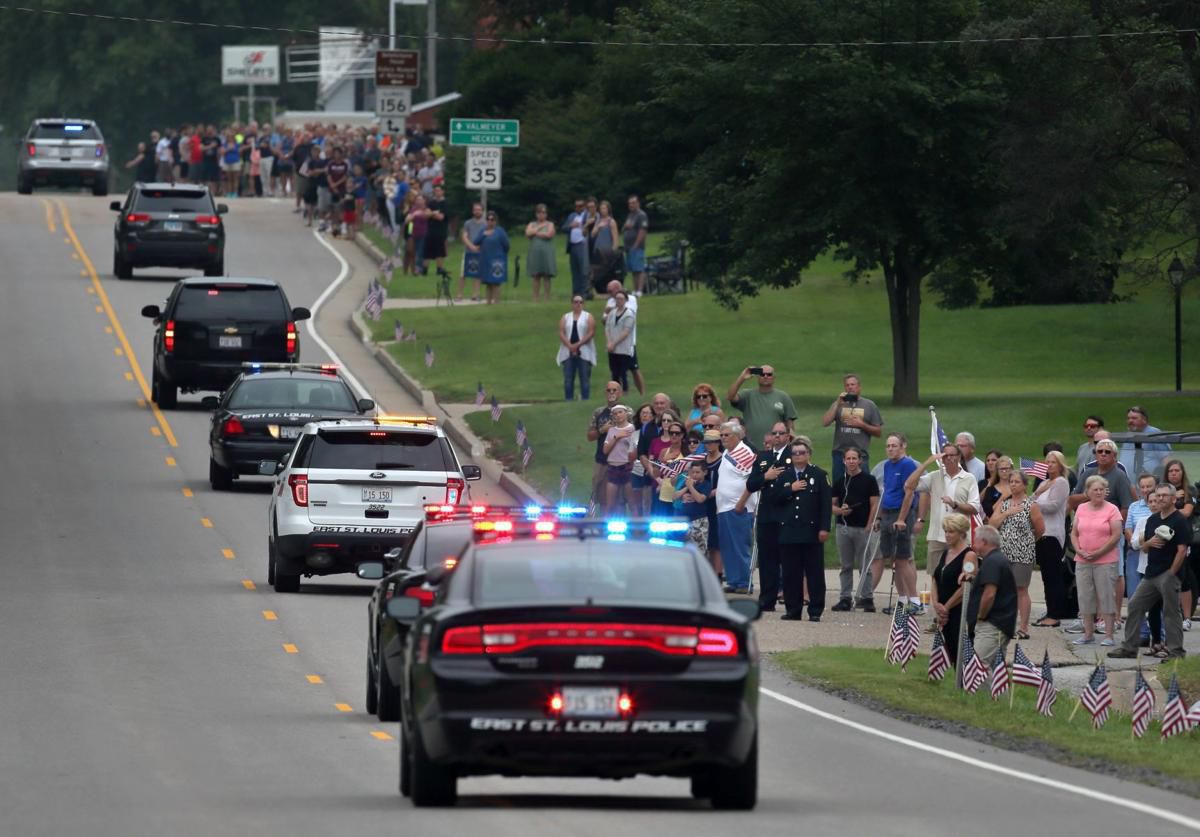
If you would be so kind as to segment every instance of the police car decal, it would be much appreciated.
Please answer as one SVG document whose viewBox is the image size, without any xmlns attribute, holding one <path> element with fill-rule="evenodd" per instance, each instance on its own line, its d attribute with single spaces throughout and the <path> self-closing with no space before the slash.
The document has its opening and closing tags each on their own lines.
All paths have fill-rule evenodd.
<svg viewBox="0 0 1200 837">
<path fill-rule="evenodd" d="M 683 734 L 706 733 L 708 720 L 574 720 L 475 717 L 470 719 L 470 729 L 478 731 L 548 733 L 626 734 Z"/>
<path fill-rule="evenodd" d="M 319 417 L 319 414 L 310 412 L 278 411 L 271 411 L 269 412 L 245 413 L 239 413 L 240 418 L 247 420 L 274 419 L 310 419 Z"/>
<path fill-rule="evenodd" d="M 317 525 L 312 527 L 312 533 L 375 534 L 412 534 L 415 527 L 410 526 L 402 527 L 378 527 L 354 525 Z"/>
</svg>

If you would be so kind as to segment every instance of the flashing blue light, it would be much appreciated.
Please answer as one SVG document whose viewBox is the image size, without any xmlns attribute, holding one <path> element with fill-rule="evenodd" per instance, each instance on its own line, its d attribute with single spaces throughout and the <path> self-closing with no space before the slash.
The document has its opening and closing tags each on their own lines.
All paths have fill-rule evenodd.
<svg viewBox="0 0 1200 837">
<path fill-rule="evenodd" d="M 677 547 L 682 547 L 686 545 L 683 541 L 665 539 L 665 538 L 654 537 L 647 540 L 649 543 L 655 545 Z"/>
<path fill-rule="evenodd" d="M 557 507 L 557 514 L 561 517 L 568 517 L 578 515 L 586 515 L 587 511 L 586 507 L 577 507 L 565 505 L 561 505 Z"/>
<path fill-rule="evenodd" d="M 257 374 L 261 372 L 261 364 L 257 363 L 252 363 L 250 367 L 252 374 Z"/>
<path fill-rule="evenodd" d="M 607 534 L 607 540 L 617 542 L 622 542 L 626 540 L 626 536 L 623 534 Z"/>
<path fill-rule="evenodd" d="M 71 132 L 81 132 L 85 130 L 84 125 L 79 125 L 69 124 L 64 126 L 64 131 Z"/>
<path fill-rule="evenodd" d="M 541 515 L 542 509 L 539 505 L 533 504 L 525 506 L 524 510 L 526 517 L 535 518 Z"/>
<path fill-rule="evenodd" d="M 663 534 L 675 532 L 683 532 L 689 530 L 689 523 L 682 521 L 666 521 L 656 520 L 649 523 L 649 532 L 655 534 Z"/>
<path fill-rule="evenodd" d="M 606 529 L 609 534 L 618 534 L 623 535 L 628 532 L 628 524 L 626 521 L 618 520 L 608 521 Z"/>
</svg>

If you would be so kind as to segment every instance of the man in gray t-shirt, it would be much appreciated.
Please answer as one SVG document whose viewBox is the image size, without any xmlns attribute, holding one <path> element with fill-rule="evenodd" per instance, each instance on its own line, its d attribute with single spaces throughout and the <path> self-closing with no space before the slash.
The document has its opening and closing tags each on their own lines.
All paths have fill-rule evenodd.
<svg viewBox="0 0 1200 837">
<path fill-rule="evenodd" d="M 1096 443 L 1095 453 L 1097 457 L 1096 467 L 1087 467 L 1079 474 L 1076 489 L 1080 493 L 1071 495 L 1069 503 L 1072 510 L 1087 502 L 1086 487 L 1087 478 L 1098 474 L 1108 482 L 1108 493 L 1107 500 L 1117 506 L 1124 515 L 1135 496 L 1129 477 L 1123 468 L 1119 466 L 1116 460 L 1118 452 L 1116 443 L 1108 439 L 1104 439 Z"/>
<path fill-rule="evenodd" d="M 465 282 L 468 277 L 474 280 L 473 300 L 479 297 L 482 272 L 481 261 L 479 253 L 480 248 L 472 243 L 474 239 L 486 226 L 482 204 L 476 201 L 472 206 L 472 216 L 464 221 L 460 233 L 460 239 L 464 246 L 462 265 L 458 290 L 458 300 L 463 301 Z"/>
<path fill-rule="evenodd" d="M 831 478 L 835 484 L 841 480 L 844 473 L 843 454 L 848 448 L 857 448 L 861 453 L 861 466 L 865 471 L 869 466 L 869 447 L 871 438 L 880 436 L 884 422 L 876 404 L 871 400 L 861 396 L 861 382 L 857 375 L 847 374 L 843 380 L 843 391 L 826 412 L 822 420 L 823 427 L 834 423 L 834 431 Z"/>
</svg>

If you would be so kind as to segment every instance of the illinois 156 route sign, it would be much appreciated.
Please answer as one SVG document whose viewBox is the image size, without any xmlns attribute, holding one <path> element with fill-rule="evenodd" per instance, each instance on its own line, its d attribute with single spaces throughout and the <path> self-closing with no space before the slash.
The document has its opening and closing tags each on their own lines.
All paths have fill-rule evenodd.
<svg viewBox="0 0 1200 837">
<path fill-rule="evenodd" d="M 466 188 L 471 189 L 499 190 L 501 186 L 501 175 L 502 167 L 501 163 L 502 151 L 499 147 L 479 146 L 470 146 L 467 150 L 466 175 Z"/>
<path fill-rule="evenodd" d="M 499 119 L 452 118 L 450 122 L 450 145 L 489 146 L 515 148 L 519 146 L 519 120 Z"/>
</svg>

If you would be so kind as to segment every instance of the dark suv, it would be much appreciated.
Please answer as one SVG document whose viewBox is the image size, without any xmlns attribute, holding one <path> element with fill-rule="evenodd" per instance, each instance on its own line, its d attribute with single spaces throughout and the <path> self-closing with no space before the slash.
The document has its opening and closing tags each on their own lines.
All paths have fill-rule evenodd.
<svg viewBox="0 0 1200 837">
<path fill-rule="evenodd" d="M 107 195 L 110 166 L 109 153 L 98 125 L 91 120 L 83 119 L 44 118 L 34 120 L 20 143 L 18 158 L 18 193 L 31 194 L 35 186 L 50 185 L 76 187 L 89 186 L 96 196 Z"/>
<path fill-rule="evenodd" d="M 299 360 L 300 350 L 297 323 L 312 316 L 307 308 L 291 306 L 280 286 L 273 280 L 253 278 L 209 279 L 194 277 L 177 282 L 162 309 L 155 305 L 144 306 L 141 315 L 153 319 L 157 327 L 154 340 L 152 380 L 152 397 L 161 409 L 173 409 L 177 402 L 177 391 L 224 390 L 243 372 L 243 362 L 293 363 Z"/>
<path fill-rule="evenodd" d="M 160 266 L 200 268 L 208 276 L 221 276 L 224 272 L 225 229 L 220 216 L 228 212 L 226 204 L 215 204 L 206 186 L 138 182 L 131 188 L 124 202 L 113 201 L 109 208 L 120 213 L 114 229 L 113 274 L 120 279 L 131 278 L 133 267 Z"/>
</svg>

